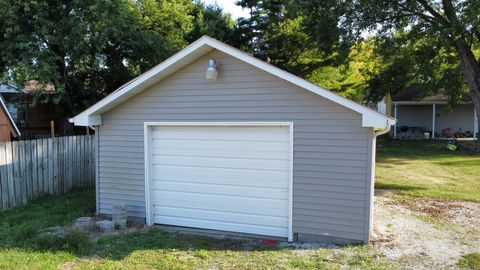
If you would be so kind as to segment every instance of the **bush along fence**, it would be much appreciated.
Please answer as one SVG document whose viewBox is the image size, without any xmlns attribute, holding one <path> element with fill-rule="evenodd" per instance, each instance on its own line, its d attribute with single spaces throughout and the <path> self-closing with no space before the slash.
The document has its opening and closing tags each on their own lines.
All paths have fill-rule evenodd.
<svg viewBox="0 0 480 270">
<path fill-rule="evenodd" d="M 20 141 L 4 142 L 0 143 L 0 210 L 10 208 L 17 205 L 24 204 L 31 200 L 47 195 L 59 195 L 74 189 L 93 189 L 95 184 L 95 148 L 93 135 L 85 135 Z"/>
</svg>

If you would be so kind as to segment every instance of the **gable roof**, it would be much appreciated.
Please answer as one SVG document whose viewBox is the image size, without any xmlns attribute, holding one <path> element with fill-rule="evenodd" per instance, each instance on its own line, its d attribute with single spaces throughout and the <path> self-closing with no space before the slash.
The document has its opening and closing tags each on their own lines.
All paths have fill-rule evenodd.
<svg viewBox="0 0 480 270">
<path fill-rule="evenodd" d="M 12 93 L 17 94 L 22 94 L 26 93 L 25 91 L 15 86 L 8 83 L 0 83 L 0 94 L 4 94 L 2 93 L 8 94 Z"/>
<path fill-rule="evenodd" d="M 6 104 L 2 96 L 0 94 L 0 104 L 5 114 L 7 115 L 10 122 L 15 132 L 14 137 L 22 136 L 21 135 L 21 133 L 14 121 L 8 110 L 6 106 Z"/>
<path fill-rule="evenodd" d="M 238 59 L 252 65 L 273 75 L 314 93 L 361 114 L 363 127 L 385 128 L 395 124 L 396 120 L 369 108 L 334 93 L 281 69 L 258 59 L 238 49 L 212 38 L 208 36 L 204 36 L 163 62 L 134 79 L 128 82 L 106 97 L 73 118 L 72 121 L 76 126 L 93 126 L 102 124 L 101 118 L 101 114 L 107 111 L 136 94 L 144 90 L 197 59 L 201 56 L 215 49 Z"/>
</svg>

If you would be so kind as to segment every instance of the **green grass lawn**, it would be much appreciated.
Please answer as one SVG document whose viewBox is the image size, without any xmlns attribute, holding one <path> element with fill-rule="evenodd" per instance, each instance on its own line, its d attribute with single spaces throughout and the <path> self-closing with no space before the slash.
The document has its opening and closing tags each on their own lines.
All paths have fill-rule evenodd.
<svg viewBox="0 0 480 270">
<path fill-rule="evenodd" d="M 396 265 L 382 259 L 368 246 L 355 246 L 298 251 L 287 248 L 272 248 L 244 241 L 223 240 L 194 236 L 185 236 L 167 233 L 156 228 L 144 229 L 126 234 L 92 237 L 99 232 L 87 233 L 73 231 L 64 239 L 54 239 L 41 237 L 37 234 L 41 229 L 56 225 L 66 225 L 79 216 L 92 215 L 94 211 L 94 194 L 90 192 L 76 192 L 57 198 L 45 198 L 20 207 L 0 212 L 0 269 L 193 269 L 337 269 L 341 268 L 370 269 L 394 269 Z"/>
<path fill-rule="evenodd" d="M 458 265 L 460 268 L 465 269 L 480 270 L 480 252 L 478 253 L 473 253 L 462 256 L 462 257 L 459 262 Z"/>
<path fill-rule="evenodd" d="M 417 141 L 385 140 L 378 140 L 377 151 L 376 178 L 376 188 L 398 190 L 401 194 L 442 199 L 470 200 L 480 202 L 480 154 L 471 154 L 463 152 L 453 152 L 446 149 L 447 141 Z"/>
</svg>

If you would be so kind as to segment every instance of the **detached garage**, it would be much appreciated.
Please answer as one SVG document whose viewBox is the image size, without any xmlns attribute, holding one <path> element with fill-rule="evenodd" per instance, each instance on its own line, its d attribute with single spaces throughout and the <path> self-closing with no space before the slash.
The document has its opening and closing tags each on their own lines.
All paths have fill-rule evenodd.
<svg viewBox="0 0 480 270">
<path fill-rule="evenodd" d="M 284 238 L 291 241 L 354 242 L 368 242 L 372 223 L 373 183 L 376 136 L 387 132 L 395 120 L 342 97 L 209 37 L 203 37 L 159 65 L 123 86 L 73 119 L 75 125 L 95 127 L 97 143 L 97 214 L 111 214 L 113 204 L 126 204 L 130 217 L 142 220 L 149 225 L 159 224 Z"/>
</svg>

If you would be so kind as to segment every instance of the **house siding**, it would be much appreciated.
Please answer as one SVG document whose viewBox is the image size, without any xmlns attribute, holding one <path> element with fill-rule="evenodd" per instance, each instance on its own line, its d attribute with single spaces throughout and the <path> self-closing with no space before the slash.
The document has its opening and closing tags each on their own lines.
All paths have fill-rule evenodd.
<svg viewBox="0 0 480 270">
<path fill-rule="evenodd" d="M 128 205 L 129 215 L 136 217 L 145 217 L 144 172 L 144 122 L 150 121 L 227 122 L 278 121 L 294 123 L 293 206 L 293 232 L 300 236 L 321 235 L 363 241 L 368 237 L 365 233 L 368 222 L 370 196 L 365 191 L 370 189 L 369 173 L 370 167 L 369 152 L 373 129 L 362 127 L 361 115 L 357 113 L 218 51 L 214 50 L 167 78 L 102 115 L 103 124 L 99 128 L 99 187 L 99 211 L 103 214 L 110 214 L 114 203 L 122 202 Z M 215 81 L 205 80 L 206 62 L 213 57 L 219 66 L 219 78 Z"/>
</svg>

